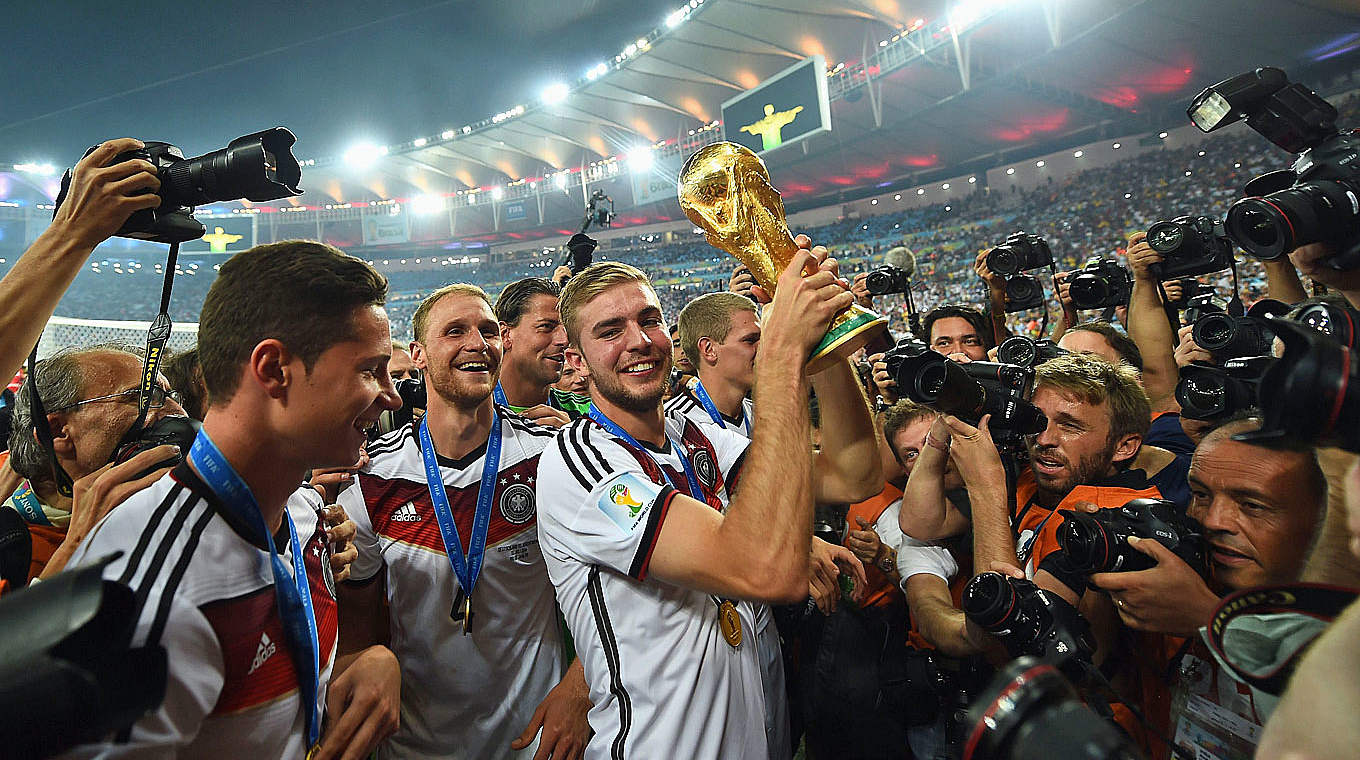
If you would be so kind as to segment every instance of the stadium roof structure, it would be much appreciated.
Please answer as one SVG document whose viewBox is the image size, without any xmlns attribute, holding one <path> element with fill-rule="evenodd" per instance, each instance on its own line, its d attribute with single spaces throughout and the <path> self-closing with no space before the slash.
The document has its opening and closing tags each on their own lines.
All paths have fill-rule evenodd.
<svg viewBox="0 0 1360 760">
<path fill-rule="evenodd" d="M 682 218 L 674 199 L 635 205 L 628 173 L 644 165 L 673 161 L 722 136 L 720 104 L 812 54 L 826 57 L 833 131 L 766 154 L 772 177 L 792 208 L 823 204 L 883 187 L 905 186 L 991 167 L 1099 137 L 1134 133 L 1184 123 L 1184 102 L 1206 85 L 1260 65 L 1278 65 L 1295 76 L 1342 61 L 1353 68 L 1360 48 L 1360 8 L 1347 0 L 1023 0 L 693 0 L 673 11 L 664 24 L 572 82 L 526 98 L 487 118 L 386 146 L 358 146 L 342 156 L 310 158 L 303 168 L 305 195 L 288 203 L 316 212 L 400 203 L 421 213 L 449 212 L 451 237 L 488 240 L 529 239 L 575 231 L 588 190 L 603 189 L 616 201 L 621 223 L 636 224 Z M 537 209 L 511 220 L 501 207 L 514 201 Z"/>
</svg>

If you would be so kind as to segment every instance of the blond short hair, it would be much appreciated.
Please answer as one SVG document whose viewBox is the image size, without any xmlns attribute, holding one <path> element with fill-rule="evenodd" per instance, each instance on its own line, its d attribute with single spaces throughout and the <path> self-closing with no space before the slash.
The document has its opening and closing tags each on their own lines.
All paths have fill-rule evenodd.
<svg viewBox="0 0 1360 760">
<path fill-rule="evenodd" d="M 1140 383 L 1137 371 L 1125 363 L 1113 364 L 1101 357 L 1089 354 L 1071 353 L 1054 358 L 1041 364 L 1036 368 L 1035 389 L 1046 387 L 1075 397 L 1088 404 L 1095 405 L 1108 402 L 1110 413 L 1110 440 L 1114 441 L 1128 434 L 1145 435 L 1151 423 L 1151 406 L 1147 395 Z"/>
<path fill-rule="evenodd" d="M 639 282 L 651 290 L 652 286 L 647 275 L 635 267 L 624 263 L 607 261 L 593 264 L 569 280 L 559 296 L 558 306 L 561 318 L 571 345 L 578 346 L 581 327 L 579 323 L 579 309 L 607 290 L 617 285 L 632 282 Z"/>
<path fill-rule="evenodd" d="M 437 290 L 421 302 L 414 314 L 412 321 L 413 331 L 413 341 L 422 342 L 427 325 L 429 313 L 437 303 L 445 297 L 451 295 L 460 295 L 476 297 L 482 300 L 492 309 L 492 304 L 486 292 L 476 285 L 464 283 L 454 283 L 443 287 Z"/>
<path fill-rule="evenodd" d="M 682 350 L 693 366 L 699 367 L 698 340 L 705 337 L 718 342 L 725 341 L 732 327 L 732 314 L 741 311 L 755 314 L 755 304 L 745 296 L 730 292 L 715 292 L 699 296 L 689 302 L 681 311 L 678 318 L 679 339 Z"/>
</svg>

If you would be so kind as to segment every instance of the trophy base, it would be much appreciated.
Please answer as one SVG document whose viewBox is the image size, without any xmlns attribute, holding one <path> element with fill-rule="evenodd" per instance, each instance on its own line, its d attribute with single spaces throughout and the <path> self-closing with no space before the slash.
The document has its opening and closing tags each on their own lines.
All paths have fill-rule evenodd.
<svg viewBox="0 0 1360 760">
<path fill-rule="evenodd" d="M 825 369 L 837 362 L 848 357 L 885 329 L 888 323 L 888 319 L 858 305 L 854 305 L 837 315 L 826 335 L 814 350 L 807 364 L 807 374 L 812 375 Z"/>
</svg>

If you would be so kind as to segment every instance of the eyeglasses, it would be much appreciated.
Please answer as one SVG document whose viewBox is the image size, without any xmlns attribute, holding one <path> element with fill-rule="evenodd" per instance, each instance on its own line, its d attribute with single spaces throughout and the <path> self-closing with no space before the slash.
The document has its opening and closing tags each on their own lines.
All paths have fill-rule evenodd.
<svg viewBox="0 0 1360 760">
<path fill-rule="evenodd" d="M 89 404 L 108 401 L 126 399 L 136 402 L 140 393 L 140 388 L 132 388 L 124 391 L 83 400 L 61 407 L 49 410 L 51 412 L 63 411 Z M 169 391 L 158 385 L 152 387 L 149 398 L 148 408 L 155 409 L 163 407 L 168 399 L 181 404 L 182 397 L 177 391 Z"/>
</svg>

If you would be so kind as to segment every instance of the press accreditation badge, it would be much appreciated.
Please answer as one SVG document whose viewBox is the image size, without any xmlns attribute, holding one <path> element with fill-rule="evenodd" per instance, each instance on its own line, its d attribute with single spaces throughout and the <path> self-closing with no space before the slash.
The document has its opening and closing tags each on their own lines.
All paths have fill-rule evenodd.
<svg viewBox="0 0 1360 760">
<path fill-rule="evenodd" d="M 648 509 L 655 501 L 663 487 L 633 472 L 624 472 L 613 477 L 605 483 L 597 501 L 597 507 L 626 534 L 631 534 L 645 521 Z"/>
</svg>

